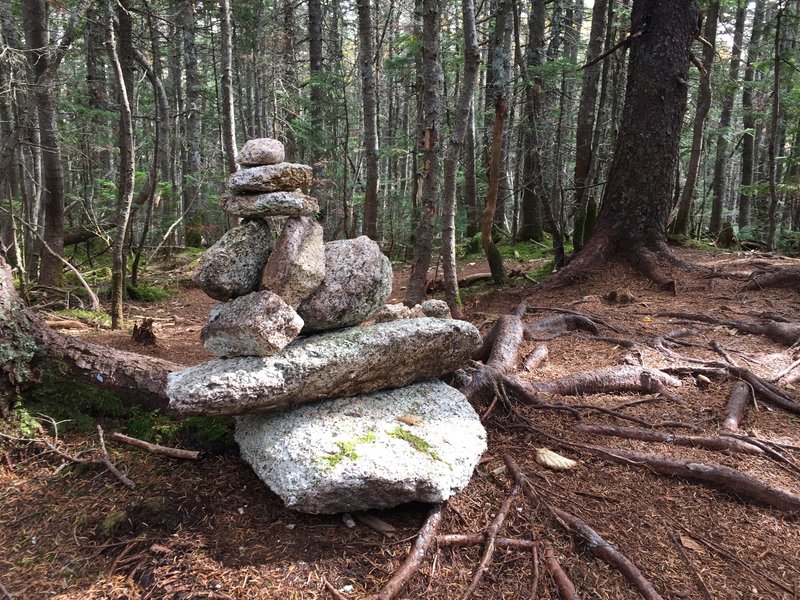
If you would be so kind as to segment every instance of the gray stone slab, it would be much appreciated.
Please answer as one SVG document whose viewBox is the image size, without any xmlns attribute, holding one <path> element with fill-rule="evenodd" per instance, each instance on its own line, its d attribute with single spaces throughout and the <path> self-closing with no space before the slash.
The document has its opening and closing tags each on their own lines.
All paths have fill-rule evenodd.
<svg viewBox="0 0 800 600">
<path fill-rule="evenodd" d="M 283 191 L 270 193 L 251 193 L 229 194 L 223 196 L 220 201 L 221 208 L 230 215 L 246 218 L 289 217 L 312 216 L 319 212 L 318 201 L 314 198 L 297 191 Z"/>
<path fill-rule="evenodd" d="M 234 192 L 267 192 L 292 191 L 310 185 L 313 178 L 313 172 L 311 166 L 300 164 L 283 162 L 276 164 L 244 168 L 232 174 L 228 181 L 228 188 Z"/>
</svg>

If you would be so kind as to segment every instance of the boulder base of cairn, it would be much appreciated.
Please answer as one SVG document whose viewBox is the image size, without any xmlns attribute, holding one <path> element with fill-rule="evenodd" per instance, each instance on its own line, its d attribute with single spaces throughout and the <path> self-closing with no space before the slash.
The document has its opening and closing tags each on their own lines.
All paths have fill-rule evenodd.
<svg viewBox="0 0 800 600">
<path fill-rule="evenodd" d="M 322 226 L 307 217 L 288 218 L 275 243 L 273 250 L 261 275 L 260 287 L 265 290 L 269 290 L 281 296 L 286 303 L 295 308 L 321 284 L 325 277 L 325 255 Z"/>
<path fill-rule="evenodd" d="M 277 353 L 295 339 L 303 325 L 303 321 L 292 308 L 279 296 L 269 291 L 262 291 L 248 294 L 225 303 L 214 306 L 207 322 L 201 332 L 201 339 L 209 352 L 218 357 L 253 356 L 267 356 Z"/>
<path fill-rule="evenodd" d="M 253 220 L 231 229 L 203 254 L 198 273 L 195 278 L 195 283 L 208 295 L 217 300 L 224 301 L 247 294 L 257 289 L 261 271 L 266 263 L 272 248 L 272 235 L 266 222 L 259 220 Z"/>
<path fill-rule="evenodd" d="M 288 507 L 307 513 L 329 513 L 385 508 L 412 501 L 435 503 L 448 499 L 466 486 L 481 455 L 486 448 L 486 434 L 475 411 L 461 393 L 439 381 L 431 380 L 396 389 L 309 405 L 278 413 L 249 415 L 237 418 L 236 437 L 243 458 Z"/>
<path fill-rule="evenodd" d="M 398 387 L 423 379 L 441 376 L 462 367 L 481 344 L 480 334 L 473 325 L 465 321 L 423 318 L 402 320 L 326 333 L 293 342 L 278 354 L 268 357 L 247 357 L 215 360 L 168 375 L 167 392 L 172 410 L 187 415 L 232 415 L 286 408 L 327 398 L 368 393 L 385 388 Z"/>
<path fill-rule="evenodd" d="M 246 218 L 260 218 L 280 216 L 298 217 L 303 216 L 312 216 L 319 212 L 319 206 L 317 200 L 300 192 L 275 192 L 262 194 L 254 193 L 227 195 L 223 196 L 220 201 L 222 209 L 230 215 Z"/>
<path fill-rule="evenodd" d="M 255 166 L 276 164 L 284 161 L 285 155 L 285 151 L 284 144 L 277 140 L 272 138 L 256 138 L 246 142 L 237 156 L 237 162 L 243 166 Z"/>
<path fill-rule="evenodd" d="M 351 326 L 362 322 L 381 306 L 391 294 L 392 284 L 392 268 L 388 258 L 382 254 L 377 243 L 364 236 L 353 239 L 325 243 L 325 280 L 296 310 L 305 321 L 304 334 Z"/>
<path fill-rule="evenodd" d="M 235 192 L 266 192 L 289 191 L 307 186 L 312 182 L 313 172 L 311 166 L 300 164 L 283 162 L 278 164 L 251 167 L 242 169 L 232 174 L 228 181 L 228 188 Z"/>
</svg>

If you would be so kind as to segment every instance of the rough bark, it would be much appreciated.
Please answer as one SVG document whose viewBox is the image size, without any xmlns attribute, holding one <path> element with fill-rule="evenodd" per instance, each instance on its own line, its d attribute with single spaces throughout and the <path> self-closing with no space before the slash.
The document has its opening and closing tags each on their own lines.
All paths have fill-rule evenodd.
<svg viewBox="0 0 800 600">
<path fill-rule="evenodd" d="M 747 406 L 750 400 L 750 387 L 745 383 L 740 381 L 734 384 L 725 407 L 721 428 L 727 431 L 734 432 L 738 431 L 739 425 L 742 419 Z"/>
<path fill-rule="evenodd" d="M 378 205 L 378 150 L 376 80 L 374 64 L 375 59 L 373 21 L 373 17 L 371 13 L 371 0 L 358 0 L 359 63 L 362 87 L 362 94 L 366 172 L 364 206 L 364 215 L 362 233 L 375 240 L 377 235 Z"/>
<path fill-rule="evenodd" d="M 775 38 L 774 45 L 772 97 L 770 115 L 770 133 L 768 141 L 768 176 L 769 192 L 768 221 L 766 245 L 768 251 L 774 250 L 777 227 L 777 211 L 779 200 L 777 189 L 777 157 L 783 146 L 782 138 L 781 107 L 781 92 L 780 83 L 782 60 L 782 24 L 785 8 L 781 7 L 777 11 L 775 22 Z"/>
<path fill-rule="evenodd" d="M 627 392 L 631 391 L 648 393 L 658 391 L 658 383 L 665 386 L 678 387 L 682 385 L 680 381 L 660 371 L 654 369 L 632 366 L 611 366 L 600 368 L 595 370 L 575 373 L 553 380 L 533 383 L 532 386 L 536 391 L 566 396 L 598 393 Z"/>
<path fill-rule="evenodd" d="M 181 0 L 180 17 L 185 90 L 184 123 L 184 139 L 182 185 L 183 195 L 183 211 L 186 225 L 185 244 L 191 247 L 199 247 L 201 243 L 200 227 L 202 223 L 200 188 L 201 168 L 201 95 L 202 89 L 198 67 L 195 31 L 195 7 L 194 0 Z"/>
<path fill-rule="evenodd" d="M 237 149 L 235 127 L 232 73 L 232 36 L 230 0 L 220 0 L 219 5 L 220 16 L 221 60 L 221 85 L 223 130 L 222 137 L 226 166 L 229 173 L 235 172 L 238 168 L 236 157 Z"/>
</svg>

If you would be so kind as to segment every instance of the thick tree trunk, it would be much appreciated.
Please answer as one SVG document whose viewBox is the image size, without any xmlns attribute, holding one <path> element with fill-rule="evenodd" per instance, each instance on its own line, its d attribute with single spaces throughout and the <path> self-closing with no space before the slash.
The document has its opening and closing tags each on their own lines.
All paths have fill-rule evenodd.
<svg viewBox="0 0 800 600">
<path fill-rule="evenodd" d="M 375 59 L 373 21 L 371 10 L 371 0 L 358 0 L 359 46 L 359 60 L 361 77 L 364 125 L 364 142 L 366 165 L 366 174 L 364 208 L 364 216 L 362 233 L 373 239 L 377 237 L 378 207 L 378 153 L 376 79 L 374 63 Z"/>
<path fill-rule="evenodd" d="M 706 119 L 711 105 L 711 97 L 710 80 L 715 51 L 715 44 L 717 24 L 720 8 L 720 2 L 712 2 L 707 12 L 703 36 L 712 46 L 703 45 L 703 54 L 702 65 L 705 72 L 700 72 L 700 80 L 699 91 L 693 125 L 692 144 L 686 178 L 679 203 L 678 212 L 673 225 L 673 232 L 679 235 L 687 235 L 691 218 L 695 185 L 697 180 L 703 145 Z M 711 230 L 713 234 L 719 233 L 719 223 L 714 230 L 714 218 L 712 213 Z"/>
</svg>

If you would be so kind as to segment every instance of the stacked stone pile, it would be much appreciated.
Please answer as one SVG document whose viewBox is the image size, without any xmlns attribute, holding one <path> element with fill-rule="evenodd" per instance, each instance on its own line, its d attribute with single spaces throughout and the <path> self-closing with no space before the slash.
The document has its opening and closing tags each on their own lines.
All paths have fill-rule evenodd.
<svg viewBox="0 0 800 600">
<path fill-rule="evenodd" d="M 462 394 L 435 379 L 464 365 L 481 341 L 473 325 L 452 319 L 442 302 L 430 301 L 412 309 L 384 304 L 391 294 L 392 268 L 376 243 L 365 237 L 324 243 L 322 227 L 312 219 L 319 204 L 300 190 L 312 181 L 311 167 L 285 162 L 283 144 L 267 138 L 248 141 L 239 155 L 240 170 L 229 177 L 229 193 L 220 201 L 225 212 L 243 219 L 203 255 L 196 282 L 210 297 L 222 301 L 213 308 L 201 335 L 205 348 L 218 359 L 169 375 L 168 390 L 171 409 L 187 415 L 237 415 L 236 437 L 243 457 L 262 479 L 290 507 L 306 512 L 325 513 L 387 507 L 414 500 L 438 503 L 465 487 L 487 441 L 476 414 Z M 265 218 L 285 218 L 276 240 Z M 361 325 L 374 313 L 376 324 Z"/>
</svg>

